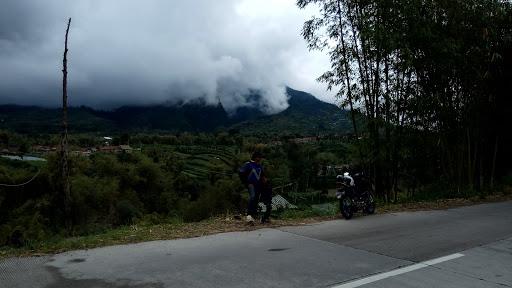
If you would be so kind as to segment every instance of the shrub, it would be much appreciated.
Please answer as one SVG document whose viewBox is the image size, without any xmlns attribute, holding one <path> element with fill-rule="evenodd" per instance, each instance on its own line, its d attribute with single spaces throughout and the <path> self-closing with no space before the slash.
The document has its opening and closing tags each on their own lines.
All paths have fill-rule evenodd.
<svg viewBox="0 0 512 288">
<path fill-rule="evenodd" d="M 197 201 L 190 202 L 183 208 L 183 220 L 186 222 L 194 222 L 203 220 L 210 217 L 219 215 L 228 211 L 237 209 L 239 204 L 238 184 L 230 180 L 218 180 L 213 186 L 207 186 Z"/>
<path fill-rule="evenodd" d="M 118 223 L 124 225 L 131 224 L 135 222 L 135 219 L 140 217 L 141 213 L 132 203 L 127 200 L 122 200 L 117 203 L 116 208 Z"/>
</svg>

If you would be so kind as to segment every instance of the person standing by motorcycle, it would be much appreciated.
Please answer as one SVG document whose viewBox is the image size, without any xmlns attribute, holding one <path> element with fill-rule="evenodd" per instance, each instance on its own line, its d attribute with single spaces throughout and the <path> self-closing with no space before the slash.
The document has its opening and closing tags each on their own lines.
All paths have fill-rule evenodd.
<svg viewBox="0 0 512 288">
<path fill-rule="evenodd" d="M 242 182 L 248 189 L 249 197 L 246 220 L 248 224 L 253 224 L 254 220 L 257 216 L 257 209 L 260 196 L 265 188 L 266 180 L 264 173 L 263 167 L 261 163 L 264 158 L 264 156 L 261 152 L 257 151 L 252 154 L 250 161 L 245 163 L 239 170 L 239 175 Z"/>
</svg>

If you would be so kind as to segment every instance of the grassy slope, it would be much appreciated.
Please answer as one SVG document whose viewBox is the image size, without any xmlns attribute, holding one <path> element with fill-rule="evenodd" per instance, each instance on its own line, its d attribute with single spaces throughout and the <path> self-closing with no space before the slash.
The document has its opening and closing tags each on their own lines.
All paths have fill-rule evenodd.
<svg viewBox="0 0 512 288">
<path fill-rule="evenodd" d="M 212 172 L 217 173 L 230 173 L 233 166 L 232 160 L 235 156 L 227 149 L 221 150 L 209 149 L 205 147 L 196 147 L 199 149 L 193 149 L 187 154 L 183 153 L 184 159 L 186 159 L 183 171 L 190 176 L 207 179 L 208 174 Z"/>
<path fill-rule="evenodd" d="M 58 237 L 39 243 L 32 243 L 31 247 L 16 248 L 0 247 L 0 258 L 19 256 L 31 256 L 45 254 L 51 254 L 80 249 L 89 249 L 99 247 L 157 240 L 167 240 L 198 237 L 226 232 L 247 231 L 265 228 L 298 225 L 304 225 L 329 220 L 340 219 L 339 215 L 333 211 L 324 212 L 308 209 L 299 211 L 292 211 L 281 214 L 279 219 L 275 220 L 270 224 L 250 226 L 246 225 L 244 221 L 235 219 L 228 215 L 224 217 L 215 218 L 195 223 L 183 223 L 172 218 L 166 223 L 154 224 L 141 222 L 135 225 L 121 227 L 95 235 L 68 238 Z M 512 200 L 512 193 L 488 196 L 484 199 L 477 197 L 466 199 L 448 199 L 428 202 L 393 204 L 378 207 L 377 212 L 381 214 L 408 211 L 416 211 L 445 209 L 491 202 L 508 201 Z"/>
</svg>

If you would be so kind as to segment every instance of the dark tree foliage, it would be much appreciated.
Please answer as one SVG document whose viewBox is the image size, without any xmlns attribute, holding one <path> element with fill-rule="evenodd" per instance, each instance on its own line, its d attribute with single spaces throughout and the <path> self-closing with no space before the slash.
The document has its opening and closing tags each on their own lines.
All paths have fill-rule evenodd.
<svg viewBox="0 0 512 288">
<path fill-rule="evenodd" d="M 495 187 L 496 179 L 509 171 L 510 155 L 506 148 L 512 144 L 507 128 L 511 121 L 506 115 L 512 110 L 509 94 L 511 69 L 512 6 L 510 1 L 494 0 L 428 0 L 397 1 L 392 0 L 297 0 L 300 9 L 312 4 L 320 7 L 320 16 L 305 22 L 302 33 L 311 49 L 325 50 L 330 56 L 332 67 L 318 79 L 328 84 L 329 89 L 340 89 L 338 95 L 351 110 L 365 116 L 364 127 L 357 127 L 357 121 L 353 120 L 354 131 L 361 131 L 360 160 L 367 166 L 378 194 L 389 198 L 400 189 L 400 181 L 410 181 L 425 184 L 442 183 L 449 194 Z"/>
<path fill-rule="evenodd" d="M 97 151 L 86 156 L 75 153 L 82 145 L 101 144 L 103 137 L 90 135 L 71 135 L 69 170 L 70 180 L 70 230 L 66 231 L 64 197 L 61 191 L 61 179 L 59 153 L 51 152 L 45 156 L 46 162 L 27 162 L 0 157 L 0 184 L 11 184 L 24 183 L 36 175 L 27 185 L 16 186 L 0 185 L 0 245 L 24 245 L 36 247 L 39 241 L 59 235 L 84 235 L 101 232 L 120 225 L 145 224 L 156 224 L 167 221 L 198 221 L 214 216 L 245 212 L 247 193 L 237 174 L 237 169 L 250 158 L 251 152 L 261 150 L 267 157 L 264 163 L 266 174 L 279 193 L 290 193 L 332 189 L 334 182 L 324 177 L 319 179 L 318 172 L 325 166 L 349 162 L 350 146 L 343 137 L 332 137 L 310 143 L 297 143 L 294 138 L 268 138 L 244 137 L 221 132 L 217 134 L 185 133 L 179 135 L 135 134 L 129 135 L 130 143 L 146 143 L 130 153 L 106 153 Z M 17 148 L 29 140 L 11 132 L 0 132 L 1 136 L 11 149 Z M 51 141 L 47 135 L 43 137 L 30 137 L 33 143 L 53 142 L 56 146 L 59 141 L 58 136 Z"/>
</svg>

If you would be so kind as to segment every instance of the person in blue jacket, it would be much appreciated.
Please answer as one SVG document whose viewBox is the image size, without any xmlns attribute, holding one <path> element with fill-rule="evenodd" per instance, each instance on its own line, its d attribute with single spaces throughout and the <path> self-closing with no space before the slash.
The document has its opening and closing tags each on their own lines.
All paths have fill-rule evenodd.
<svg viewBox="0 0 512 288">
<path fill-rule="evenodd" d="M 242 182 L 247 187 L 249 194 L 248 211 L 246 219 L 248 223 L 252 224 L 257 216 L 257 211 L 258 203 L 260 196 L 265 188 L 265 185 L 267 181 L 265 177 L 263 167 L 261 163 L 264 158 L 263 154 L 257 151 L 253 153 L 250 161 L 245 163 L 239 170 L 239 175 Z M 262 218 L 262 222 L 266 221 Z"/>
</svg>

